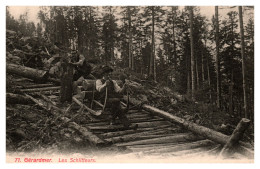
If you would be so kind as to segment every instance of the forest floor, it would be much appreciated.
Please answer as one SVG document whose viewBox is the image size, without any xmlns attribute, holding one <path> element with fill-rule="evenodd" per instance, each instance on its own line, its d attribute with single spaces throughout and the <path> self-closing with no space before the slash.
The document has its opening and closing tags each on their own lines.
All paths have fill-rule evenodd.
<svg viewBox="0 0 260 169">
<path fill-rule="evenodd" d="M 102 150 L 98 151 L 89 144 L 81 139 L 77 131 L 71 129 L 66 126 L 62 126 L 60 121 L 38 106 L 34 104 L 6 104 L 6 148 L 7 152 L 39 152 L 58 153 L 56 152 L 64 153 L 68 152 L 81 153 L 95 156 L 99 151 L 102 155 Z M 156 106 L 158 108 L 168 112 L 174 115 L 195 123 L 212 129 L 223 133 L 230 136 L 241 119 L 234 115 L 229 115 L 228 113 L 218 110 L 215 105 L 203 103 L 192 103 L 184 101 L 176 101 L 172 104 L 165 101 L 165 98 L 161 99 L 157 97 L 155 100 L 150 100 L 152 105 Z M 242 139 L 254 145 L 254 128 L 252 123 Z M 74 119 L 79 125 L 85 123 L 87 118 L 84 115 Z M 9 83 L 8 92 L 15 88 L 14 82 L 11 82 L 13 77 L 8 75 L 8 85 Z M 65 107 L 69 105 L 62 105 L 57 102 L 59 107 Z M 147 85 L 146 90 L 151 90 Z M 14 84 L 13 88 L 9 86 L 13 86 L 9 84 Z M 153 88 L 157 88 L 154 85 Z"/>
<path fill-rule="evenodd" d="M 83 153 L 87 153 L 94 156 L 97 151 L 89 144 L 82 140 L 77 132 L 65 126 L 51 114 L 34 104 L 14 104 L 6 103 L 6 150 L 10 153 L 14 152 L 18 153 L 29 152 L 47 152 L 50 154 L 60 152 L 64 153 L 68 152 Z M 153 106 L 168 112 L 176 116 L 223 133 L 230 136 L 241 119 L 238 114 L 231 115 L 227 112 L 218 110 L 216 105 L 202 102 L 192 102 L 183 100 L 181 101 L 174 99 L 173 95 L 174 91 L 157 83 L 151 82 L 136 77 L 131 79 L 138 84 L 141 84 L 143 91 L 131 94 L 130 97 L 136 97 L 147 102 L 148 103 Z M 6 59 L 7 63 L 12 63 L 45 70 L 53 71 L 52 74 L 58 71 L 58 62 L 55 61 L 53 67 L 46 68 L 44 65 L 51 59 L 50 56 L 56 55 L 54 48 L 49 44 L 42 41 L 36 38 L 19 38 L 14 31 L 7 31 L 7 54 Z M 7 93 L 15 93 L 16 88 L 19 86 L 26 86 L 26 84 L 22 84 L 22 81 L 18 82 L 18 77 L 7 73 L 6 80 Z M 254 126 L 252 121 L 242 140 L 249 142 L 254 146 Z M 86 117 L 82 116 L 74 119 L 79 125 L 85 123 Z M 64 106 L 56 102 L 60 107 Z M 101 155 L 103 150 L 100 150 Z M 126 73 L 131 74 L 131 72 L 127 72 Z M 118 70 L 119 72 L 124 70 Z"/>
</svg>

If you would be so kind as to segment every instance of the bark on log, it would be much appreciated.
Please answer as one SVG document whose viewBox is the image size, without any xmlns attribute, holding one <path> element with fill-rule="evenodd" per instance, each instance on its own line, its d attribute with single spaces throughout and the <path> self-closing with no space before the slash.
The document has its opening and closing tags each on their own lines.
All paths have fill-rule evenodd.
<svg viewBox="0 0 260 169">
<path fill-rule="evenodd" d="M 88 124 L 88 128 L 92 130 L 100 130 L 105 132 L 106 131 L 114 131 L 122 129 L 126 129 L 125 128 L 122 124 L 117 124 L 119 125 L 108 125 L 94 126 L 90 125 L 90 127 Z M 136 124 L 138 124 L 138 128 L 151 128 L 162 125 L 168 125 L 170 126 L 169 122 L 163 121 L 157 121 L 153 122 L 149 122 L 137 123 L 132 123 L 130 126 L 130 128 L 134 128 Z"/>
<path fill-rule="evenodd" d="M 22 95 L 10 93 L 6 93 L 6 103 L 11 104 L 28 104 L 33 103 L 30 99 Z"/>
<path fill-rule="evenodd" d="M 34 84 L 30 85 L 22 86 L 22 89 L 28 89 L 37 88 L 50 87 L 54 87 L 53 84 Z"/>
<path fill-rule="evenodd" d="M 229 139 L 221 151 L 219 155 L 221 157 L 228 157 L 234 153 L 234 149 L 235 147 L 238 143 L 241 138 L 242 138 L 245 131 L 248 127 L 250 123 L 250 120 L 246 119 L 247 118 L 242 118 L 241 120 L 234 131 L 233 132 Z"/>
<path fill-rule="evenodd" d="M 154 153 L 158 153 L 162 154 L 172 152 L 176 152 L 180 151 L 193 149 L 196 148 L 203 147 L 207 146 L 214 145 L 214 142 L 213 142 L 209 140 L 199 140 L 201 141 L 197 141 L 189 143 L 179 144 L 169 147 L 156 148 L 156 147 L 153 149 L 147 150 L 149 151 L 144 151 L 144 153 L 149 154 Z"/>
<path fill-rule="evenodd" d="M 21 89 L 18 91 L 23 92 L 36 92 L 47 91 L 56 90 L 60 90 L 61 87 L 60 86 L 56 86 L 54 87 L 48 87 L 40 88 L 26 89 Z"/>
<path fill-rule="evenodd" d="M 8 64 L 7 62 L 6 69 L 7 73 L 14 74 L 31 79 L 38 81 L 43 81 L 47 79 L 48 73 L 46 71 L 34 69 L 29 67 L 21 66 L 22 65 Z"/>
<path fill-rule="evenodd" d="M 146 131 L 161 129 L 169 128 L 169 125 L 164 125 L 166 126 L 160 126 L 153 128 L 139 128 L 136 130 L 131 130 L 133 129 L 128 130 L 120 131 L 109 132 L 101 134 L 99 135 L 107 139 L 113 137 L 122 136 L 124 135 L 136 133 Z"/>
<path fill-rule="evenodd" d="M 88 139 L 86 140 L 89 140 L 92 145 L 98 146 L 100 147 L 109 145 L 109 142 L 107 142 L 103 140 L 96 135 L 94 134 L 86 128 L 81 126 L 74 122 L 71 122 L 69 118 L 63 117 L 59 118 L 64 121 L 66 123 L 68 123 L 69 127 L 73 128 L 78 131 L 86 138 Z"/>
<path fill-rule="evenodd" d="M 202 139 L 190 133 L 184 133 L 182 134 L 177 134 L 173 136 L 169 136 L 157 138 L 142 140 L 129 142 L 123 143 L 117 143 L 114 145 L 119 146 L 136 145 L 145 144 L 157 144 L 172 143 L 177 142 L 175 143 L 181 142 L 194 141 Z"/>
<path fill-rule="evenodd" d="M 79 105 L 85 109 L 92 114 L 96 116 L 99 115 L 97 112 L 91 109 L 81 102 L 75 97 L 72 97 L 72 100 Z"/>
<path fill-rule="evenodd" d="M 213 145 L 204 145 L 206 146 L 195 148 L 190 149 L 186 150 L 183 150 L 175 152 L 167 153 L 166 155 L 172 156 L 176 156 L 180 158 L 192 158 L 194 157 L 198 159 L 198 157 L 205 155 L 206 151 L 212 148 L 213 147 L 215 146 Z"/>
<path fill-rule="evenodd" d="M 138 139 L 145 139 L 143 138 L 148 139 L 152 138 L 165 137 L 167 135 L 169 136 L 173 134 L 174 133 L 168 133 L 170 132 L 164 129 L 160 129 L 158 130 L 151 130 L 137 133 L 129 134 L 121 136 L 118 136 L 106 139 L 106 140 L 114 143 L 125 142 L 134 141 Z M 162 135 L 163 134 L 165 135 Z"/>
<path fill-rule="evenodd" d="M 221 144 L 224 145 L 226 144 L 229 138 L 229 136 L 205 127 L 204 126 L 200 126 L 192 122 L 190 122 L 166 112 L 159 109 L 146 104 L 142 104 L 142 107 L 145 110 L 164 118 L 174 123 L 176 123 L 193 132 L 194 133 L 204 137 Z M 254 155 L 251 152 L 247 150 L 244 146 L 251 148 L 248 144 L 244 143 L 241 141 L 239 141 L 240 146 L 241 145 L 238 150 L 242 153 L 247 153 L 251 159 Z M 130 101 L 130 103 L 135 104 L 141 104 L 138 100 L 131 98 Z M 124 97 L 124 101 L 125 100 L 128 98 Z"/>
<path fill-rule="evenodd" d="M 54 112 L 57 111 L 62 113 L 62 114 L 66 113 L 64 111 L 57 107 L 53 105 L 51 105 L 41 100 L 36 99 L 29 95 L 25 95 L 38 105 L 54 115 L 55 116 L 62 120 L 65 123 L 67 123 L 75 129 L 79 131 L 92 145 L 99 146 L 104 146 L 109 144 L 109 143 L 101 139 L 90 131 L 90 130 L 84 127 L 80 126 L 76 123 L 75 122 L 71 122 L 69 118 L 61 116 L 61 114 L 56 112 Z M 55 111 L 51 111 L 52 109 L 55 110 Z"/>
</svg>

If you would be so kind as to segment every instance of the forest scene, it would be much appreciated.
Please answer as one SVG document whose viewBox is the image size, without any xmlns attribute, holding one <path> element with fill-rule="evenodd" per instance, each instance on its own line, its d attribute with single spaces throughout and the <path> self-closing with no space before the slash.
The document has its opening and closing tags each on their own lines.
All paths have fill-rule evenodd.
<svg viewBox="0 0 260 169">
<path fill-rule="evenodd" d="M 230 159 L 254 159 L 254 153 L 254 6 L 213 6 L 213 15 L 209 18 L 202 14 L 200 6 L 44 6 L 38 7 L 37 17 L 39 21 L 33 22 L 28 20 L 28 11 L 21 15 L 16 20 L 7 5 L 6 10 L 6 150 L 9 154 L 36 152 L 58 153 L 56 152 L 87 153 L 96 158 L 105 151 L 117 155 L 139 152 L 139 156 L 155 154 L 166 158 L 199 156 L 206 157 L 210 155 Z M 102 69 L 105 65 L 113 68 L 111 78 L 116 81 L 120 87 L 127 83 L 129 87 L 122 98 L 120 103 L 128 110 L 127 117 L 131 123 L 130 128 L 124 129 L 119 125 L 109 125 L 109 111 L 105 111 L 105 102 L 93 100 L 96 92 L 96 80 L 102 78 Z M 81 78 L 74 79 L 75 74 L 81 70 L 70 65 L 73 52 L 84 57 L 85 73 Z M 95 114 L 96 110 L 104 108 L 101 116 Z M 179 140 L 173 143 L 168 140 L 175 140 L 177 136 Z M 96 106 L 91 106 L 94 101 Z M 154 115 L 148 116 L 149 112 Z"/>
</svg>

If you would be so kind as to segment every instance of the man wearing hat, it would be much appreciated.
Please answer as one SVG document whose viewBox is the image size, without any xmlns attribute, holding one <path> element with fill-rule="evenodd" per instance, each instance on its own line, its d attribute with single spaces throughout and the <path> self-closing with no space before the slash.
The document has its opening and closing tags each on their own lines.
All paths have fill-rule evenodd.
<svg viewBox="0 0 260 169">
<path fill-rule="evenodd" d="M 110 75 L 113 71 L 113 69 L 112 68 L 108 66 L 104 66 L 102 69 L 102 75 L 103 75 L 102 79 L 98 79 L 96 82 L 96 89 L 99 93 L 100 91 L 100 97 L 102 101 L 104 100 L 106 91 L 107 89 L 107 96 L 106 107 L 112 108 L 111 109 L 112 118 L 110 123 L 111 125 L 115 124 L 117 116 L 121 122 L 122 124 L 123 122 L 124 127 L 129 127 L 130 125 L 130 123 L 125 114 L 127 112 L 121 108 L 120 103 L 120 98 L 122 97 L 122 93 L 125 92 L 126 88 L 127 88 L 127 84 L 125 83 L 122 88 L 119 86 L 115 80 L 110 79 Z"/>
</svg>

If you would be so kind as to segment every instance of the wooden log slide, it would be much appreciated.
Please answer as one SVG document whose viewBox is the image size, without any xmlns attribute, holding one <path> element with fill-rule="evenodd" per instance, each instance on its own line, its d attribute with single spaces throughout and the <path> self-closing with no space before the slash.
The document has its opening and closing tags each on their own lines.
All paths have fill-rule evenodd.
<svg viewBox="0 0 260 169">
<path fill-rule="evenodd" d="M 161 117 L 174 123 L 176 123 L 193 132 L 194 133 L 213 141 L 219 143 L 224 146 L 224 144 L 225 146 L 230 138 L 230 137 L 226 135 L 203 126 L 198 125 L 194 123 L 181 118 L 173 115 L 167 112 L 161 110 L 152 106 L 146 104 L 142 104 L 142 108 L 147 111 L 157 115 Z M 237 149 L 241 154 L 246 154 L 249 158 L 253 158 L 254 157 L 254 153 L 249 149 L 252 149 L 252 146 L 241 141 L 239 141 L 239 145 Z M 137 99 L 130 98 L 130 103 L 135 105 L 140 104 L 141 104 L 140 101 L 136 100 Z M 124 100 L 127 100 L 126 96 L 125 98 L 124 96 Z"/>
</svg>

